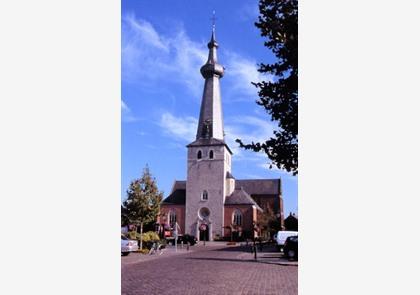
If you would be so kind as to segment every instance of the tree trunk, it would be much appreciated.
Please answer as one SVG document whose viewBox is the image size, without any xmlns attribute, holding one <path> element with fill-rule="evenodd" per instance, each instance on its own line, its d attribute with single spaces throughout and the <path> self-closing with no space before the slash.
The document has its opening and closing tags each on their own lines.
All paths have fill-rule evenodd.
<svg viewBox="0 0 420 295">
<path fill-rule="evenodd" d="M 141 222 L 140 225 L 140 250 L 142 250 L 142 245 L 143 247 L 142 241 L 143 243 L 142 239 L 143 229 L 143 222 Z"/>
</svg>

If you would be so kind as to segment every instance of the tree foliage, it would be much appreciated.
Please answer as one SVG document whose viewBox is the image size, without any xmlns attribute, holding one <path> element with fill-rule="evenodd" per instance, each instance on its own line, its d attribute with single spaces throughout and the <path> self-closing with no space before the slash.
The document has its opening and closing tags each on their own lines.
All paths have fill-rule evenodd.
<svg viewBox="0 0 420 295">
<path fill-rule="evenodd" d="M 276 232 L 280 230 L 281 230 L 281 224 L 280 220 L 269 206 L 259 215 L 258 219 L 258 223 L 262 230 L 270 237 Z"/>
<path fill-rule="evenodd" d="M 127 192 L 127 198 L 123 203 L 121 209 L 122 221 L 135 225 L 140 227 L 142 233 L 144 224 L 151 222 L 156 220 L 159 213 L 160 205 L 163 197 L 163 193 L 159 191 L 155 180 L 152 176 L 147 165 L 143 172 L 142 177 L 131 182 Z M 140 243 L 140 248 L 142 247 L 142 243 Z"/>
<path fill-rule="evenodd" d="M 258 89 L 259 98 L 256 103 L 265 108 L 271 119 L 278 124 L 278 128 L 273 132 L 273 136 L 264 142 L 245 144 L 239 139 L 236 140 L 242 148 L 265 153 L 272 162 L 270 166 L 274 165 L 297 176 L 298 170 L 298 0 L 260 0 L 259 5 L 260 15 L 255 25 L 261 32 L 261 36 L 269 39 L 263 43 L 275 54 L 276 62 L 269 64 L 260 63 L 258 71 L 269 75 L 274 79 L 253 83 Z"/>
<path fill-rule="evenodd" d="M 129 225 L 129 221 L 127 215 L 127 211 L 126 213 L 125 206 L 124 208 L 122 204 L 121 207 L 121 226 L 125 226 Z"/>
</svg>

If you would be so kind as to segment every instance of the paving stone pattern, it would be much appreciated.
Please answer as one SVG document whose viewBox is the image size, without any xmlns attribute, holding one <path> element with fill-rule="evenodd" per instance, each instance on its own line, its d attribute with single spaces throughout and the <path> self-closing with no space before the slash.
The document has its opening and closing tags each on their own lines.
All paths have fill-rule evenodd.
<svg viewBox="0 0 420 295">
<path fill-rule="evenodd" d="M 261 258 L 257 263 L 250 259 L 251 255 L 244 255 L 244 247 L 200 246 L 191 247 L 191 251 L 185 254 L 171 255 L 163 255 L 156 259 L 135 263 L 135 258 L 122 257 L 122 294 L 130 295 L 139 294 L 236 294 L 267 294 L 296 295 L 298 291 L 298 267 L 294 265 L 279 265 L 265 262 Z"/>
</svg>

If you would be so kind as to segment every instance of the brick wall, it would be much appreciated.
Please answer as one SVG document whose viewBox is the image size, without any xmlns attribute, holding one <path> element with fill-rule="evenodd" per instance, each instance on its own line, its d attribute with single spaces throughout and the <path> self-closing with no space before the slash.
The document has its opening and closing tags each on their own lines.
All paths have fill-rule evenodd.
<svg viewBox="0 0 420 295">
<path fill-rule="evenodd" d="M 160 215 L 158 218 L 158 223 L 163 223 L 164 221 L 161 215 L 165 215 L 166 218 L 165 223 L 168 224 L 169 222 L 169 218 L 168 213 L 172 210 L 174 210 L 176 214 L 176 218 L 177 222 L 180 227 L 181 232 L 178 233 L 180 234 L 184 234 L 185 232 L 185 206 L 183 205 L 170 205 L 163 204 L 161 207 L 160 211 Z"/>
<path fill-rule="evenodd" d="M 242 214 L 242 230 L 252 232 L 252 223 L 254 219 L 254 217 L 256 221 L 256 216 L 254 216 L 254 210 L 252 206 L 253 205 L 225 205 L 224 216 L 224 222 L 226 226 L 228 226 L 233 223 L 232 222 L 232 215 L 235 210 L 240 210 Z M 228 229 L 226 230 L 225 231 L 225 237 L 230 237 L 230 233 L 231 234 L 229 229 Z"/>
</svg>

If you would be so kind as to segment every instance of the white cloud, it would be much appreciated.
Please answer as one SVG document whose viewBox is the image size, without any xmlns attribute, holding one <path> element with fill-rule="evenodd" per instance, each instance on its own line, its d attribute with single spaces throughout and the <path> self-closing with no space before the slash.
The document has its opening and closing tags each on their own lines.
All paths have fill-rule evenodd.
<svg viewBox="0 0 420 295">
<path fill-rule="evenodd" d="M 121 100 L 121 109 L 124 113 L 124 111 L 129 111 L 129 109 L 126 104 L 125 104 L 123 100 Z"/>
<path fill-rule="evenodd" d="M 124 80 L 139 83 L 144 82 L 149 83 L 164 77 L 168 77 L 171 81 L 180 83 L 185 86 L 196 96 L 200 95 L 203 82 L 201 75 L 197 74 L 200 67 L 205 63 L 207 56 L 207 49 L 204 43 L 194 42 L 188 37 L 183 28 L 174 28 L 175 34 L 170 36 L 160 34 L 156 31 L 152 24 L 144 20 L 135 18 L 134 15 L 125 15 L 122 20 L 122 76 Z"/>
<path fill-rule="evenodd" d="M 196 131 L 198 123 L 197 119 L 193 117 L 189 117 L 181 118 L 173 116 L 170 112 L 164 112 L 161 117 L 159 124 L 165 134 L 166 135 L 173 138 L 174 140 L 190 142 L 194 141 L 196 135 Z"/>
<path fill-rule="evenodd" d="M 281 175 L 282 177 L 292 181 L 297 181 L 298 179 L 298 177 L 297 176 L 293 176 L 293 174 L 286 171 L 287 170 L 278 169 L 277 166 L 273 165 L 272 164 L 272 168 L 270 168 L 270 162 L 267 158 L 266 162 L 263 162 L 258 165 L 261 168 L 266 170 L 270 170 L 275 171 Z"/>
<path fill-rule="evenodd" d="M 225 140 L 228 145 L 237 158 L 245 158 L 244 152 L 235 141 L 237 138 L 241 139 L 244 143 L 259 142 L 265 141 L 267 139 L 271 136 L 275 126 L 271 122 L 252 116 L 242 116 L 240 117 L 231 117 L 227 119 L 227 123 L 225 126 Z M 161 116 L 158 124 L 162 129 L 165 135 L 171 137 L 177 141 L 192 142 L 195 138 L 198 124 L 198 120 L 192 116 L 180 117 L 174 115 L 169 112 L 164 112 Z M 258 161 L 260 162 L 266 160 L 266 156 L 262 153 L 248 153 L 252 156 L 247 155 L 246 158 L 251 161 Z"/>
<path fill-rule="evenodd" d="M 122 121 L 125 122 L 131 122 L 138 121 L 138 117 L 137 119 L 133 114 L 131 110 L 122 99 L 121 101 L 121 111 Z"/>
<path fill-rule="evenodd" d="M 232 117 L 227 120 L 229 122 L 225 127 L 225 141 L 234 154 L 233 161 L 246 161 L 253 162 L 253 165 L 262 169 L 276 171 L 291 180 L 297 180 L 297 178 L 286 172 L 275 167 L 269 168 L 270 162 L 266 155 L 263 153 L 248 152 L 241 148 L 235 141 L 239 137 L 244 143 L 259 142 L 263 142 L 272 136 L 275 125 L 269 121 L 264 120 L 260 118 L 251 116 L 244 116 L 242 117 Z M 162 129 L 163 133 L 175 141 L 170 144 L 175 144 L 177 148 L 184 148 L 177 142 L 188 143 L 194 141 L 198 123 L 197 119 L 189 116 L 185 117 L 178 117 L 168 112 L 164 112 L 161 116 L 160 120 L 158 124 Z"/>
<path fill-rule="evenodd" d="M 257 88 L 250 82 L 259 82 L 263 80 L 267 81 L 271 81 L 272 77 L 268 75 L 258 72 L 258 66 L 256 61 L 244 57 L 234 52 L 228 51 L 226 54 L 227 59 L 226 64 L 226 80 L 230 81 L 232 86 L 229 88 L 230 93 L 234 93 L 233 97 L 237 97 L 233 101 L 249 100 L 251 96 L 254 100 L 257 95 Z"/>
<path fill-rule="evenodd" d="M 152 25 L 148 22 L 140 19 L 136 19 L 133 14 L 129 14 L 124 17 L 123 20 L 128 25 L 128 29 L 131 30 L 134 36 L 142 40 L 147 40 L 147 44 L 155 48 L 160 49 L 167 52 L 169 50 L 167 42 L 161 38 Z M 134 37 L 133 40 L 134 42 Z"/>
<path fill-rule="evenodd" d="M 202 93 L 203 79 L 199 73 L 199 69 L 207 61 L 208 50 L 205 42 L 197 42 L 192 40 L 181 26 L 173 28 L 173 34 L 167 35 L 159 33 L 151 23 L 130 14 L 122 17 L 122 74 L 123 80 L 148 85 L 152 82 L 157 82 L 163 78 L 186 86 L 195 97 L 199 98 Z M 257 61 L 242 56 L 236 52 L 224 49 L 222 64 L 226 66 L 226 73 L 223 79 L 230 85 L 225 90 L 230 93 L 229 97 L 236 97 L 233 101 L 255 99 L 258 90 L 250 83 L 271 79 L 271 77 L 257 72 Z"/>
<path fill-rule="evenodd" d="M 236 139 L 241 139 L 243 143 L 247 144 L 249 143 L 264 142 L 273 135 L 273 130 L 275 130 L 275 124 L 270 121 L 253 116 L 242 116 L 240 117 L 233 117 L 227 118 L 226 122 L 225 131 L 226 135 L 225 139 L 228 145 L 234 154 L 233 161 L 245 161 L 250 162 L 258 168 L 269 169 L 269 160 L 266 155 L 262 152 L 257 153 L 252 151 L 248 151 L 240 148 L 238 143 L 235 142 Z"/>
<path fill-rule="evenodd" d="M 250 20 L 253 21 L 257 21 L 259 15 L 259 11 L 258 2 L 254 2 L 252 3 L 248 3 L 239 8 L 237 12 L 238 16 L 240 20 L 249 22 Z"/>
<path fill-rule="evenodd" d="M 273 131 L 275 126 L 272 122 L 265 120 L 252 116 L 242 116 L 240 117 L 233 117 L 227 118 L 226 123 L 225 129 L 226 137 L 226 141 L 231 148 L 234 153 L 240 156 L 243 156 L 243 149 L 239 148 L 239 144 L 234 141 L 237 139 L 241 139 L 245 143 L 257 142 L 261 142 L 266 140 L 273 135 Z M 254 153 L 256 157 L 261 157 L 263 154 L 258 153 Z"/>
</svg>

